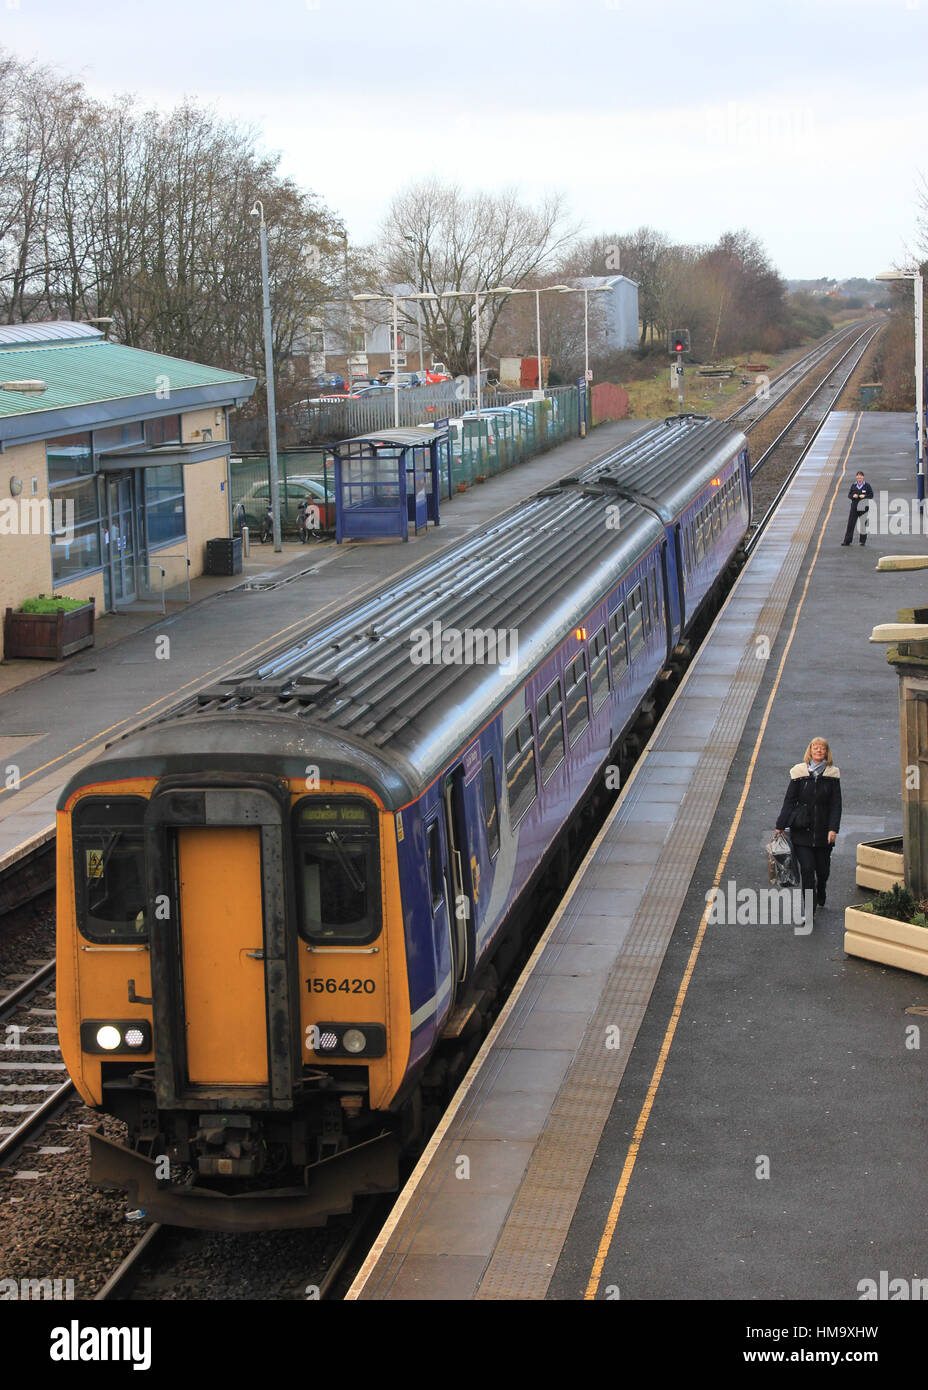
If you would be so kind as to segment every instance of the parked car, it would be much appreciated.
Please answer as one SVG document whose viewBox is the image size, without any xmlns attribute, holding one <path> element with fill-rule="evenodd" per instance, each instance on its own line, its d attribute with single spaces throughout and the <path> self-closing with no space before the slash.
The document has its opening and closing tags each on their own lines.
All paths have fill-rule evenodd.
<svg viewBox="0 0 928 1390">
<path fill-rule="evenodd" d="M 376 396 L 380 397 L 393 394 L 394 388 L 392 384 L 387 385 L 383 384 L 376 384 L 369 387 L 363 388 L 354 394 L 358 398 L 368 398 Z M 401 390 L 411 389 L 409 383 L 398 382 L 398 389 Z"/>
<path fill-rule="evenodd" d="M 417 373 L 402 371 L 398 373 L 398 384 L 400 388 L 406 386 L 411 387 L 418 384 Z M 378 382 L 393 387 L 393 369 L 385 369 L 378 375 Z"/>
<path fill-rule="evenodd" d="M 316 387 L 321 388 L 342 391 L 346 390 L 346 382 L 343 376 L 337 373 L 325 373 L 317 377 L 312 384 Z"/>
<path fill-rule="evenodd" d="M 327 500 L 325 483 L 320 477 L 289 475 L 286 480 L 280 479 L 279 490 L 282 529 L 295 532 L 297 525 L 297 511 L 300 503 L 308 496 L 318 509 L 320 530 L 335 530 L 335 503 L 331 480 Z M 270 486 L 268 482 L 260 482 L 253 485 L 242 500 L 245 508 L 245 522 L 254 537 L 260 533 L 261 524 L 270 504 Z"/>
</svg>

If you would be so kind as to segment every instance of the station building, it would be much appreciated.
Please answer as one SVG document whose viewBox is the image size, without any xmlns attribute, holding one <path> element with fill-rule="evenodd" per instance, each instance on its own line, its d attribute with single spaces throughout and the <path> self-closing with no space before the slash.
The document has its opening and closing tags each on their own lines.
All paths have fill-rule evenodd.
<svg viewBox="0 0 928 1390">
<path fill-rule="evenodd" d="M 168 586 L 203 572 L 206 539 L 231 535 L 229 472 L 229 411 L 249 398 L 256 384 L 254 378 L 113 343 L 93 325 L 63 321 L 0 326 L 0 613 L 40 594 L 94 599 L 98 612 L 115 610 L 135 603 L 153 565 L 166 571 Z"/>
</svg>

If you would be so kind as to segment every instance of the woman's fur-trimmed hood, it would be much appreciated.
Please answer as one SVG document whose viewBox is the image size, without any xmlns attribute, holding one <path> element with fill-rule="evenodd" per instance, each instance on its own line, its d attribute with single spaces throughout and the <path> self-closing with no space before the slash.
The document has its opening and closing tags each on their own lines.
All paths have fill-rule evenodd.
<svg viewBox="0 0 928 1390">
<path fill-rule="evenodd" d="M 790 768 L 790 778 L 793 780 L 811 776 L 807 764 L 800 762 Z M 840 772 L 836 764 L 825 768 L 822 775 L 827 778 L 829 777 L 840 779 Z"/>
</svg>

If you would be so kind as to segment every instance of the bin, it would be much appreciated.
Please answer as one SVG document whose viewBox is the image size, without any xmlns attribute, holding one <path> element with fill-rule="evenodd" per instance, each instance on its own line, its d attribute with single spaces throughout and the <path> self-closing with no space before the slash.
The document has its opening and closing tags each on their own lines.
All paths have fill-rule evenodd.
<svg viewBox="0 0 928 1390">
<path fill-rule="evenodd" d="M 224 537 L 211 539 L 206 542 L 206 574 L 214 576 L 230 576 L 242 573 L 243 568 L 242 551 L 242 540 L 240 535 L 232 538 Z"/>
</svg>

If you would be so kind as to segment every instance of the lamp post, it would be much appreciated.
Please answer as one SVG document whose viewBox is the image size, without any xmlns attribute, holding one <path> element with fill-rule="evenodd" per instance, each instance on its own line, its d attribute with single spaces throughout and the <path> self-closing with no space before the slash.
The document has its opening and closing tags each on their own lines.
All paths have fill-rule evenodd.
<svg viewBox="0 0 928 1390">
<path fill-rule="evenodd" d="M 411 297 L 417 300 L 440 301 L 447 298 L 456 298 L 469 299 L 473 296 L 475 319 L 477 417 L 480 417 L 482 406 L 481 373 L 480 303 L 481 296 L 508 295 L 526 292 L 515 290 L 509 286 L 503 285 L 482 290 L 466 291 L 462 290 L 431 293 L 421 293 Z"/>
<path fill-rule="evenodd" d="M 419 308 L 419 300 L 422 296 L 421 286 L 422 274 L 421 256 L 419 260 L 415 299 L 416 303 L 416 318 L 419 354 L 419 367 L 420 373 L 424 373 L 423 342 L 421 320 Z M 411 245 L 416 246 L 415 238 L 407 234 L 402 234 L 404 239 Z"/>
<path fill-rule="evenodd" d="M 563 286 L 559 288 L 561 293 L 573 294 L 582 293 L 584 297 L 584 356 L 585 360 L 584 377 L 586 393 L 589 393 L 591 376 L 589 365 L 589 336 L 588 313 L 590 286 L 574 287 Z M 600 285 L 592 287 L 592 292 L 611 292 L 612 285 Z M 586 418 L 582 422 L 582 436 L 585 437 L 586 431 Z"/>
<path fill-rule="evenodd" d="M 263 202 L 257 199 L 249 215 L 259 217 L 264 327 L 270 483 L 273 538 L 274 552 L 282 551 L 281 537 L 278 465 L 272 339 L 272 330 L 270 306 L 266 226 Z"/>
<path fill-rule="evenodd" d="M 353 296 L 354 301 L 376 301 L 392 303 L 393 339 L 393 350 L 391 354 L 391 360 L 393 372 L 394 417 L 394 427 L 399 429 L 399 397 L 398 374 L 398 295 L 384 295 L 365 293 L 360 293 Z"/>
<path fill-rule="evenodd" d="M 923 300 L 923 276 L 919 270 L 908 272 L 885 272 L 877 274 L 875 278 L 881 281 L 892 281 L 909 279 L 913 280 L 914 302 L 916 417 L 916 490 L 920 511 L 924 511 L 925 487 L 925 455 L 923 434 L 924 404 Z"/>
</svg>

